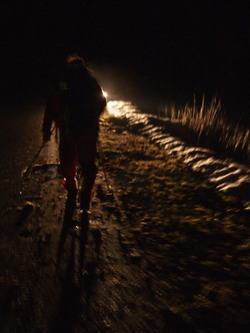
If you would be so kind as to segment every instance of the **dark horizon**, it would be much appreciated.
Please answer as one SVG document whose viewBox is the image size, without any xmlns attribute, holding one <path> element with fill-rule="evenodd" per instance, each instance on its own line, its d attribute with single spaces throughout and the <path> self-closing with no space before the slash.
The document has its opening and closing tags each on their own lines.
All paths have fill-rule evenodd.
<svg viewBox="0 0 250 333">
<path fill-rule="evenodd" d="M 76 52 L 83 56 L 88 64 L 98 71 L 101 78 L 112 93 L 127 97 L 133 97 L 147 101 L 185 103 L 191 100 L 195 93 L 198 97 L 204 94 L 208 99 L 217 94 L 230 113 L 246 114 L 249 106 L 247 68 L 248 57 L 247 50 L 247 41 L 249 36 L 247 12 L 247 4 L 235 1 L 219 2 L 214 0 L 206 1 L 165 1 L 144 3 L 140 7 L 140 2 L 106 1 L 100 0 L 97 4 L 92 1 L 73 4 L 69 0 L 62 3 L 42 1 L 1 5 L 2 23 L 4 30 L 1 48 L 1 90 L 2 100 L 24 100 L 44 98 L 48 92 L 50 84 L 56 79 L 67 53 Z"/>
</svg>

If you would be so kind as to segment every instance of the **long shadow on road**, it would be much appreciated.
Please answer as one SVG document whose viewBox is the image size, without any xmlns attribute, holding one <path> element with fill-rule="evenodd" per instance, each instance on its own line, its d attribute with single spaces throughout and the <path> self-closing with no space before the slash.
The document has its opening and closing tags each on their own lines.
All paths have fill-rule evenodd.
<svg viewBox="0 0 250 333">
<path fill-rule="evenodd" d="M 70 198 L 66 201 L 63 225 L 61 231 L 58 247 L 56 267 L 57 265 L 56 273 L 62 281 L 61 297 L 51 326 L 50 332 L 75 332 L 75 325 L 83 327 L 88 323 L 91 297 L 96 281 L 95 275 L 96 263 L 94 262 L 87 262 L 86 253 L 88 248 L 89 220 L 88 213 L 84 212 L 81 214 L 80 223 L 74 225 L 74 221 L 72 219 L 75 207 L 73 207 Z"/>
</svg>

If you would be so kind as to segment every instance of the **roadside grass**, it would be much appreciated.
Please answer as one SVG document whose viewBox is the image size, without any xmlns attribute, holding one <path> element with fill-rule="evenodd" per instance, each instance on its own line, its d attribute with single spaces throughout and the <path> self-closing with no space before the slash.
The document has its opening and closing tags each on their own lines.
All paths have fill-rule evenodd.
<svg viewBox="0 0 250 333">
<path fill-rule="evenodd" d="M 126 131 L 127 119 L 109 118 L 101 136 L 106 163 L 109 173 L 116 183 L 116 195 L 126 216 L 125 224 L 134 235 L 143 254 L 143 261 L 148 273 L 149 279 L 156 275 L 159 279 L 158 288 L 163 288 L 167 295 L 174 295 L 167 301 L 182 318 L 189 318 L 190 324 L 195 323 L 196 328 L 206 331 L 212 329 L 224 331 L 229 327 L 234 329 L 247 327 L 248 312 L 244 304 L 247 294 L 250 263 L 247 254 L 250 244 L 247 232 L 247 217 L 243 214 L 234 198 L 217 192 L 214 187 L 199 175 L 190 170 L 183 162 L 152 144 L 145 138 Z"/>
<path fill-rule="evenodd" d="M 128 197 L 125 202 L 132 203 L 129 195 L 136 196 L 141 191 L 140 201 L 144 198 L 151 198 L 155 197 L 156 201 L 150 203 L 151 210 L 156 211 L 156 205 L 168 210 L 171 208 L 166 203 L 170 201 L 189 209 L 192 214 L 196 211 L 193 206 L 202 205 L 206 207 L 211 218 L 213 219 L 213 215 L 226 208 L 228 202 L 234 206 L 236 210 L 240 208 L 237 203 L 236 199 L 223 193 L 217 191 L 214 185 L 209 182 L 200 174 L 199 175 L 187 167 L 185 163 L 175 157 L 164 150 L 151 143 L 144 137 L 129 132 L 127 126 L 129 121 L 125 118 L 109 117 L 107 130 L 108 136 L 104 138 L 104 148 L 107 162 L 113 175 L 120 181 L 126 179 L 125 185 L 126 189 L 122 195 Z"/>
<path fill-rule="evenodd" d="M 230 121 L 222 111 L 220 101 L 214 97 L 210 103 L 206 103 L 204 95 L 199 106 L 195 98 L 194 99 L 193 105 L 186 104 L 184 108 L 177 108 L 174 106 L 165 106 L 162 111 L 162 115 L 168 118 L 172 123 L 177 122 L 191 130 L 194 134 L 198 143 L 205 143 L 209 146 L 217 151 L 228 153 L 232 156 L 237 158 L 246 163 L 250 161 L 250 141 L 249 143 L 250 135 L 250 129 L 239 122 L 237 124 Z"/>
</svg>

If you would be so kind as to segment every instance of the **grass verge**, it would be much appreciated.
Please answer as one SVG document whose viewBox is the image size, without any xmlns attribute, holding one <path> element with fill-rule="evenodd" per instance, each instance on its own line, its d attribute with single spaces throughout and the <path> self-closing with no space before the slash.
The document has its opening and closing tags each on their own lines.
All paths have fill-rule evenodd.
<svg viewBox="0 0 250 333">
<path fill-rule="evenodd" d="M 247 251 L 250 245 L 248 230 L 248 217 L 243 214 L 234 198 L 217 192 L 213 186 L 200 176 L 191 171 L 183 162 L 152 144 L 146 138 L 126 132 L 126 119 L 118 120 L 111 118 L 103 131 L 101 137 L 108 171 L 116 183 L 116 195 L 119 199 L 126 216 L 125 224 L 137 240 L 142 252 L 149 278 L 156 275 L 158 280 L 157 286 L 163 289 L 159 292 L 168 295 L 166 305 L 196 328 L 202 331 L 225 331 L 244 330 L 247 326 L 248 311 L 244 304 L 247 298 L 250 263 Z"/>
<path fill-rule="evenodd" d="M 225 114 L 222 112 L 220 102 L 215 98 L 212 99 L 210 103 L 206 104 L 204 95 L 199 107 L 194 97 L 193 105 L 187 105 L 183 108 L 176 109 L 174 106 L 165 106 L 163 113 L 165 117 L 169 118 L 171 122 L 178 122 L 193 132 L 193 136 L 195 136 L 197 143 L 205 145 L 221 153 L 225 153 L 245 163 L 249 163 L 250 159 L 250 144 L 249 146 L 250 129 L 239 122 L 235 124 L 227 118 Z"/>
</svg>

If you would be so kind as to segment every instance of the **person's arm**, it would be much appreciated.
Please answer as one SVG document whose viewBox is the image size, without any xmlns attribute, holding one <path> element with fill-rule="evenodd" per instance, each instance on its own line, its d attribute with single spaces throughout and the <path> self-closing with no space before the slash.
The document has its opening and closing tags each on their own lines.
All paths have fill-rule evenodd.
<svg viewBox="0 0 250 333">
<path fill-rule="evenodd" d="M 100 116 L 104 110 L 107 104 L 107 102 L 105 96 L 104 96 L 101 88 L 98 82 L 94 79 L 93 78 L 93 83 L 92 83 L 94 88 L 96 99 L 97 106 L 98 116 Z"/>
</svg>

